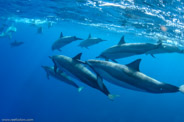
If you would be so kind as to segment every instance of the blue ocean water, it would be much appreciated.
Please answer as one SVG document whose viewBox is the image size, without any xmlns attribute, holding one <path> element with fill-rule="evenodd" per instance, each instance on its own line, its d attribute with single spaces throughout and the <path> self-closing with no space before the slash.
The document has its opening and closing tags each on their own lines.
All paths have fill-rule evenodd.
<svg viewBox="0 0 184 122">
<path fill-rule="evenodd" d="M 94 59 L 104 50 L 118 43 L 123 34 L 127 42 L 147 42 L 154 43 L 161 39 L 173 44 L 183 49 L 184 12 L 183 14 L 184 6 L 183 8 L 184 1 L 180 0 L 155 0 L 154 2 L 150 0 L 104 0 L 100 1 L 96 0 L 1 0 L 0 3 L 0 26 L 6 26 L 0 31 L 3 32 L 9 27 L 16 27 L 17 31 L 12 33 L 12 37 L 6 36 L 0 38 L 0 66 L 0 119 L 31 119 L 36 122 L 184 122 L 184 94 L 180 93 L 156 94 L 146 93 L 134 91 L 116 86 L 105 81 L 104 82 L 111 93 L 121 95 L 112 102 L 102 93 L 76 80 L 76 83 L 85 88 L 79 94 L 76 89 L 51 77 L 47 80 L 46 73 L 41 67 L 43 65 L 53 66 L 52 61 L 47 57 L 58 54 L 73 57 L 82 51 L 82 56 L 81 60 L 85 61 L 89 59 Z M 121 64 L 127 64 L 139 58 L 143 59 L 140 65 L 141 72 L 160 81 L 179 86 L 184 84 L 184 79 L 183 75 L 184 69 L 184 55 L 176 53 L 155 54 L 156 59 L 149 55 L 139 55 L 116 60 Z M 66 36 L 75 36 L 86 39 L 90 33 L 94 37 L 98 37 L 109 41 L 92 46 L 87 49 L 79 47 L 80 40 L 72 43 L 63 47 L 61 52 L 51 50 L 51 46 L 54 41 L 58 39 L 61 32 Z M 15 40 L 25 42 L 21 46 L 12 48 L 10 45 Z M 43 33 L 39 34 L 37 32 L 38 27 L 43 27 Z M 48 28 L 48 23 L 52 23 L 52 27 Z"/>
</svg>

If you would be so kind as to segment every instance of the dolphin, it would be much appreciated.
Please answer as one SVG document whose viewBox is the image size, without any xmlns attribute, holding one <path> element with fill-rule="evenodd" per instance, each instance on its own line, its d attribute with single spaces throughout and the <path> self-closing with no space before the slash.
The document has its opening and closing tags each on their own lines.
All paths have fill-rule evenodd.
<svg viewBox="0 0 184 122">
<path fill-rule="evenodd" d="M 23 42 L 17 42 L 16 40 L 10 44 L 12 48 L 13 47 L 17 47 L 25 43 Z"/>
<path fill-rule="evenodd" d="M 83 89 L 83 87 L 79 87 L 74 81 L 72 81 L 70 77 L 65 74 L 67 73 L 65 73 L 60 70 L 56 71 L 55 73 L 54 68 L 55 67 L 43 66 L 41 67 L 46 71 L 48 80 L 50 75 L 51 76 L 61 81 L 66 83 L 67 84 L 72 86 L 78 89 L 78 93 L 79 92 Z"/>
<path fill-rule="evenodd" d="M 115 59 L 118 59 L 127 57 L 137 55 L 144 54 L 149 51 L 155 49 L 159 48 L 162 44 L 162 43 L 153 44 L 149 43 L 125 43 L 124 37 L 123 35 L 119 43 L 116 45 L 107 49 L 100 54 L 100 55 L 96 57 L 99 58 L 105 58 L 103 59 L 107 60 L 111 59 L 112 61 L 116 62 Z"/>
<path fill-rule="evenodd" d="M 79 45 L 80 47 L 84 47 L 87 48 L 91 46 L 99 43 L 103 41 L 107 41 L 100 38 L 93 38 L 92 39 L 91 34 L 89 34 L 88 38 L 80 43 Z"/>
<path fill-rule="evenodd" d="M 70 43 L 77 40 L 82 40 L 82 39 L 75 36 L 66 36 L 64 37 L 61 31 L 60 38 L 55 41 L 52 45 L 52 50 L 56 50 L 61 51 L 61 49 L 59 49 Z"/>
<path fill-rule="evenodd" d="M 38 34 L 42 34 L 43 32 L 43 28 L 42 27 L 38 27 L 37 32 Z"/>
<path fill-rule="evenodd" d="M 153 50 L 151 50 L 145 53 L 148 54 L 152 54 L 150 55 L 165 53 L 184 53 L 184 50 L 182 50 L 178 47 L 174 45 L 165 43 L 161 43 L 163 44 L 158 48 Z"/>
<path fill-rule="evenodd" d="M 87 68 L 86 67 L 82 61 L 80 61 L 80 56 L 81 58 L 82 53 L 79 54 L 72 58 L 62 55 L 56 55 L 51 57 L 52 61 L 53 59 L 54 66 L 55 71 L 57 71 L 57 67 L 58 68 L 63 71 L 67 73 L 66 74 L 86 84 L 91 87 L 96 89 L 100 91 L 106 95 L 107 95 L 109 99 L 113 100 L 115 96 L 110 94 L 110 93 L 104 84 L 101 78 L 99 76 L 99 78 L 91 71 Z"/>
<path fill-rule="evenodd" d="M 138 59 L 129 64 L 125 65 L 123 65 L 116 63 L 107 61 L 95 60 L 90 60 L 86 61 L 87 64 L 91 66 L 96 73 L 100 75 L 99 76 L 112 83 L 113 84 L 129 89 L 137 91 L 153 93 L 169 93 L 180 92 L 184 93 L 184 85 L 183 85 L 179 87 L 165 83 L 161 82 L 146 75 L 139 71 L 139 65 L 141 61 L 141 59 Z"/>
</svg>

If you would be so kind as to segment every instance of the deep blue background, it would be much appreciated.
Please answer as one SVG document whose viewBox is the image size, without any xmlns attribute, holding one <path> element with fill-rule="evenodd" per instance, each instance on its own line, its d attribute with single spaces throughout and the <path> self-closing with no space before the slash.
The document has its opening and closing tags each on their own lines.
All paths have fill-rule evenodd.
<svg viewBox="0 0 184 122">
<path fill-rule="evenodd" d="M 47 57 L 56 54 L 63 54 L 72 57 L 83 51 L 82 60 L 92 59 L 99 55 L 100 52 L 113 45 L 118 43 L 122 35 L 125 35 L 125 40 L 128 42 L 139 42 L 152 41 L 145 38 L 121 33 L 116 33 L 101 29 L 88 26 L 80 25 L 73 23 L 62 22 L 58 25 L 54 25 L 52 28 L 48 29 L 46 24 L 43 27 L 43 34 L 36 34 L 37 28 L 28 24 L 19 23 L 15 24 L 18 30 L 13 35 L 13 39 L 4 38 L 0 38 L 0 118 L 32 118 L 37 122 L 105 122 L 162 122 L 184 122 L 184 94 L 180 93 L 164 94 L 153 94 L 134 91 L 115 86 L 105 81 L 105 83 L 111 93 L 120 95 L 120 97 L 115 99 L 115 101 L 110 101 L 105 95 L 100 92 L 85 85 L 78 81 L 75 81 L 81 86 L 85 86 L 84 90 L 78 93 L 76 89 L 52 78 L 48 80 L 45 72 L 41 67 L 41 65 L 48 65 L 53 66 L 52 61 Z M 180 54 L 158 54 L 155 59 L 148 55 L 136 56 L 124 59 L 118 60 L 120 64 L 126 64 L 138 58 L 142 58 L 143 59 L 140 66 L 140 70 L 147 75 L 152 77 L 160 81 L 170 83 L 179 86 L 184 84 L 184 79 L 183 75 L 184 71 L 184 55 Z M 92 37 L 99 37 L 109 41 L 93 46 L 89 49 L 82 49 L 77 46 L 80 41 L 68 45 L 62 49 L 62 52 L 55 51 L 51 51 L 51 44 L 59 37 L 60 31 L 65 36 L 75 35 L 84 39 L 87 38 L 89 33 L 91 33 Z M 23 41 L 26 43 L 20 47 L 12 48 L 10 47 L 10 43 L 15 39 L 18 41 Z"/>
</svg>

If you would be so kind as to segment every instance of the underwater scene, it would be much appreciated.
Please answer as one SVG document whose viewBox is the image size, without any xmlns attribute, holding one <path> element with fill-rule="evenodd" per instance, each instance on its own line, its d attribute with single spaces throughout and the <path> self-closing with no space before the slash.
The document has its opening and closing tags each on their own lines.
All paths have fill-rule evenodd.
<svg viewBox="0 0 184 122">
<path fill-rule="evenodd" d="M 0 95 L 0 121 L 5 122 L 91 122 L 184 122 L 184 0 L 0 0 Z"/>
</svg>

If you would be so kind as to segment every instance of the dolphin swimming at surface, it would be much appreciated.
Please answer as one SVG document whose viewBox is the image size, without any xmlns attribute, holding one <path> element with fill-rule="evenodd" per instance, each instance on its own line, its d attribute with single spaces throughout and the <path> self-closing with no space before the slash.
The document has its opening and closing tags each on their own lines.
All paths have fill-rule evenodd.
<svg viewBox="0 0 184 122">
<path fill-rule="evenodd" d="M 105 58 L 103 59 L 108 60 L 110 59 L 115 62 L 116 62 L 115 59 L 118 59 L 127 57 L 136 55 L 145 54 L 145 53 L 154 49 L 160 48 L 159 47 L 163 44 L 161 43 L 154 44 L 148 43 L 125 43 L 124 37 L 123 35 L 119 43 L 116 45 L 107 49 L 100 54 L 100 55 L 96 57 L 99 58 Z"/>
<path fill-rule="evenodd" d="M 65 83 L 74 87 L 78 89 L 78 93 L 79 92 L 83 89 L 83 87 L 79 87 L 74 81 L 73 82 L 69 76 L 68 76 L 63 72 L 59 70 L 55 72 L 54 69 L 54 67 L 44 66 L 41 67 L 46 71 L 48 80 L 50 75 L 51 76 Z"/>
<path fill-rule="evenodd" d="M 122 87 L 125 88 L 133 90 L 138 91 L 153 93 L 169 93 L 180 92 L 184 93 L 184 85 L 183 85 L 179 87 L 165 83 L 161 82 L 150 77 L 142 73 L 139 69 L 139 65 L 141 61 L 141 59 L 139 59 L 127 65 L 122 65 L 120 64 L 107 61 L 95 60 L 89 60 L 85 62 L 92 67 L 92 68 L 99 76 L 103 78 L 109 82 L 111 82 L 111 83 Z"/>
<path fill-rule="evenodd" d="M 84 47 L 87 48 L 91 46 L 99 43 L 103 41 L 107 41 L 105 40 L 100 39 L 102 38 L 92 38 L 90 33 L 87 39 L 82 41 L 79 45 L 80 47 Z"/>
<path fill-rule="evenodd" d="M 64 72 L 68 75 L 76 79 L 77 79 L 82 82 L 93 88 L 97 89 L 103 93 L 108 96 L 109 100 L 110 98 L 112 101 L 115 96 L 110 94 L 108 90 L 104 84 L 101 78 L 99 76 L 99 78 L 85 66 L 83 65 L 85 64 L 81 63 L 80 58 L 82 53 L 81 53 L 72 58 L 62 55 L 57 55 L 50 57 L 53 61 L 55 69 L 56 72 L 58 68 Z"/>
<path fill-rule="evenodd" d="M 10 44 L 12 48 L 13 47 L 17 47 L 25 43 L 23 42 L 17 42 L 16 40 Z"/>
<path fill-rule="evenodd" d="M 61 49 L 59 49 L 70 43 L 77 40 L 82 40 L 82 39 L 75 36 L 63 36 L 62 32 L 61 31 L 60 38 L 55 41 L 52 45 L 52 50 L 56 50 L 61 51 Z"/>
</svg>

